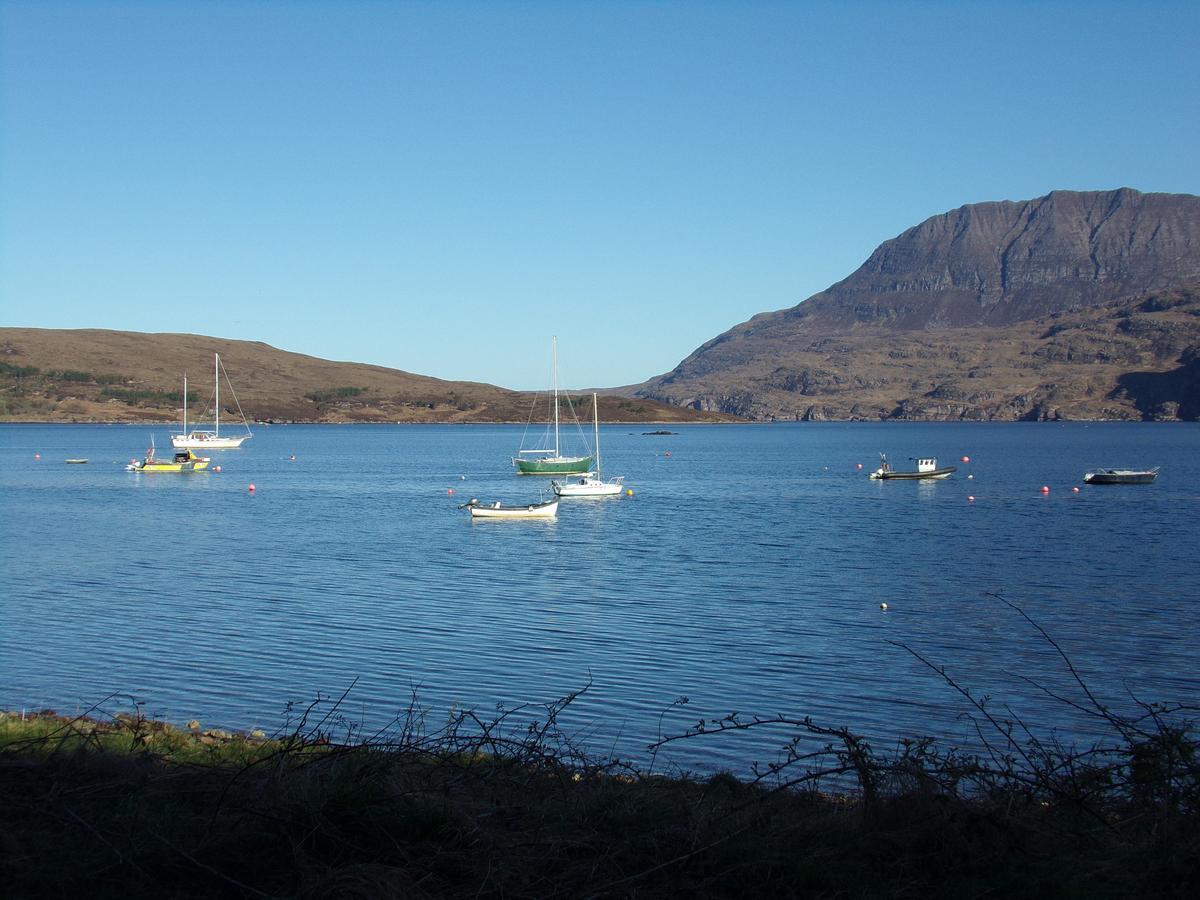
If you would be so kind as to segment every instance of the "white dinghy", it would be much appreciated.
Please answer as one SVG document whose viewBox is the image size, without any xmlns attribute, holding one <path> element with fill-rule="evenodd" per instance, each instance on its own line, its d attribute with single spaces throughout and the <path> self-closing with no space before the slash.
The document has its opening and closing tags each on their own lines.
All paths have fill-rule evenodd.
<svg viewBox="0 0 1200 900">
<path fill-rule="evenodd" d="M 482 504 L 478 499 L 473 498 L 461 507 L 468 509 L 473 519 L 518 519 L 539 518 L 544 519 L 556 517 L 559 500 L 555 497 L 549 500 L 525 505 L 504 505 L 497 501 L 491 504 Z"/>
</svg>

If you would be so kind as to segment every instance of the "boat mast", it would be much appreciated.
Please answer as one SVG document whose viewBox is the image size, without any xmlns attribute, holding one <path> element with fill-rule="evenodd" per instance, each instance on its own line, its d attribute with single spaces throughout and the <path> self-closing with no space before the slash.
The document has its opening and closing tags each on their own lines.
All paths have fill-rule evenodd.
<svg viewBox="0 0 1200 900">
<path fill-rule="evenodd" d="M 185 439 L 187 435 L 186 415 L 187 397 L 187 377 L 185 372 L 184 378 L 183 405 L 182 435 Z"/>
<path fill-rule="evenodd" d="M 594 391 L 593 396 L 594 422 L 594 437 L 596 460 L 596 480 L 602 480 L 598 422 L 598 413 L 597 396 Z"/>
<path fill-rule="evenodd" d="M 219 401 L 219 354 L 214 353 L 214 373 L 215 395 L 215 401 L 214 438 L 219 436 L 219 410 L 220 406 Z"/>
<path fill-rule="evenodd" d="M 559 411 L 558 388 L 557 359 L 557 337 L 552 336 L 553 356 L 554 424 L 555 446 L 555 455 L 556 460 L 560 455 L 559 442 Z"/>
</svg>

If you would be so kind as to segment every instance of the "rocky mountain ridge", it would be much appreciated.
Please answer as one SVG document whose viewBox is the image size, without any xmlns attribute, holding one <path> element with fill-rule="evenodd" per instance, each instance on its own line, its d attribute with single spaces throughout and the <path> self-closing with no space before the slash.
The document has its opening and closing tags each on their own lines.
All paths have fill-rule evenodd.
<svg viewBox="0 0 1200 900">
<path fill-rule="evenodd" d="M 1200 196 L 1144 193 L 1122 189 L 1108 192 L 1055 192 L 1033 201 L 972 204 L 929 219 L 881 245 L 854 274 L 790 309 L 758 315 L 704 344 L 671 371 L 636 388 L 634 396 L 756 418 L 941 418 L 1004 419 L 1044 417 L 1051 408 L 1061 417 L 1112 418 L 1194 417 L 1195 397 L 1187 394 L 1188 376 L 1168 377 L 1164 383 L 1186 393 L 1160 397 L 1151 410 L 1136 389 L 1139 374 L 1165 375 L 1192 365 L 1192 348 L 1200 346 L 1197 288 L 1200 283 Z"/>
</svg>

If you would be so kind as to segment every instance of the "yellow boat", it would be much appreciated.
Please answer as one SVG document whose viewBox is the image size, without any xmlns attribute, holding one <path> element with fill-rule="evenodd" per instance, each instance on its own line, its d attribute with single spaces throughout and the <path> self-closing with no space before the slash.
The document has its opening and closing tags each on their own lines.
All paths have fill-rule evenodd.
<svg viewBox="0 0 1200 900">
<path fill-rule="evenodd" d="M 156 459 L 153 446 L 142 461 L 132 461 L 125 467 L 127 471 L 142 472 L 193 472 L 205 470 L 209 467 L 210 457 L 199 457 L 189 449 L 175 452 L 172 460 L 164 460 Z"/>
</svg>

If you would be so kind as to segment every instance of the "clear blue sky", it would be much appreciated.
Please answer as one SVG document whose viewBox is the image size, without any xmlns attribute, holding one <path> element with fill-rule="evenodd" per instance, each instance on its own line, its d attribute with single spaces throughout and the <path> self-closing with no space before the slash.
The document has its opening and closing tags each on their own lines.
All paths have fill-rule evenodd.
<svg viewBox="0 0 1200 900">
<path fill-rule="evenodd" d="M 935 214 L 975 201 L 1034 198 L 1059 187 L 1200 193 L 1200 3 L 877 3 L 489 2 L 24 2 L 4 0 L 0 14 L 0 325 L 189 332 L 265 342 L 292 351 L 516 388 L 542 388 L 549 379 L 549 335 L 558 333 L 563 380 L 576 387 L 625 385 L 667 371 L 701 343 L 758 312 L 789 307 L 852 272 L 880 242 Z"/>
</svg>

